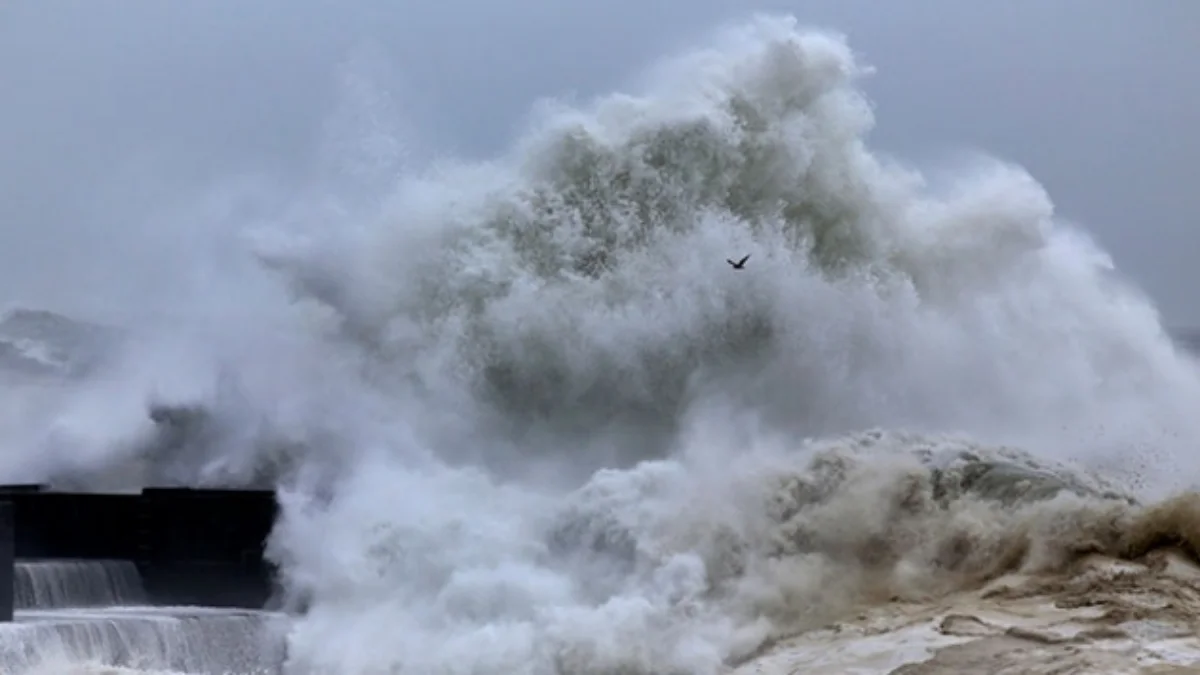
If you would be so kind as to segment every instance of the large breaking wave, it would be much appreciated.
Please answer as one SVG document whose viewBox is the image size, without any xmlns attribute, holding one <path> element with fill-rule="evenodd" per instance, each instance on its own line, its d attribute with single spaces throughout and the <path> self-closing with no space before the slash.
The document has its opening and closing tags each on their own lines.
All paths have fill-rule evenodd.
<svg viewBox="0 0 1200 675">
<path fill-rule="evenodd" d="M 1200 428 L 1200 373 L 1166 336 L 1152 304 L 1115 274 L 1110 259 L 1082 232 L 1058 221 L 1044 189 L 1017 166 L 982 160 L 938 182 L 871 152 L 865 142 L 874 117 L 856 81 L 865 72 L 838 36 L 800 29 L 792 19 L 759 17 L 647 71 L 633 93 L 608 95 L 583 106 L 544 102 L 510 152 L 490 162 L 442 162 L 400 176 L 380 212 L 329 228 L 258 228 L 253 253 L 287 294 L 248 293 L 237 321 L 201 322 L 131 338 L 119 356 L 62 395 L 36 390 L 54 412 L 4 423 L 31 453 L 6 456 L 9 477 L 81 482 L 128 463 L 152 481 L 215 484 L 275 483 L 285 510 L 270 543 L 298 617 L 289 641 L 290 668 L 297 673 L 716 673 L 789 633 L 819 625 L 861 603 L 945 593 L 1015 569 L 1055 569 L 1088 551 L 1133 556 L 1162 540 L 1184 538 L 1194 507 L 1184 496 L 1159 507 L 1138 507 L 1188 487 Z M 735 272 L 723 260 L 747 254 L 750 263 Z"/>
</svg>

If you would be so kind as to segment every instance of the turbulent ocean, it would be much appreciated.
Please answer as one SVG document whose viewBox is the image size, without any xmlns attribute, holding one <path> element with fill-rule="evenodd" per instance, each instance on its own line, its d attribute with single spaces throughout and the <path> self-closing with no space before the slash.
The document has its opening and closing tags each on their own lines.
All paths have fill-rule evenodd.
<svg viewBox="0 0 1200 675">
<path fill-rule="evenodd" d="M 1048 192 L 1020 167 L 983 158 L 930 176 L 870 148 L 873 110 L 859 83 L 868 70 L 839 36 L 805 29 L 789 18 L 758 17 L 649 66 L 626 90 L 581 103 L 541 102 L 508 150 L 488 161 L 442 159 L 392 177 L 376 206 L 296 204 L 282 217 L 237 224 L 253 273 L 213 287 L 221 302 L 156 323 L 60 316 L 25 306 L 0 323 L 4 381 L 0 482 L 40 481 L 74 488 L 148 485 L 273 486 L 283 508 L 268 545 L 284 591 L 273 609 L 281 662 L 263 668 L 289 675 L 716 675 L 720 673 L 1183 673 L 1200 661 L 1200 499 L 1192 495 L 1200 436 L 1200 367 L 1167 331 L 1151 300 L 1125 280 L 1085 231 L 1060 221 Z M 206 672 L 149 652 L 109 613 L 107 633 L 21 652 L 32 632 L 0 631 L 0 654 L 22 652 L 18 673 Z M 164 432 L 160 410 L 186 411 L 188 423 Z"/>
</svg>

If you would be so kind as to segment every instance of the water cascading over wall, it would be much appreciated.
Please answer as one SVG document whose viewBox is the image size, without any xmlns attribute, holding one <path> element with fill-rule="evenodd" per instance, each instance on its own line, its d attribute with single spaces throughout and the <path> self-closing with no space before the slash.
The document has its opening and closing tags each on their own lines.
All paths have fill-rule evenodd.
<svg viewBox="0 0 1200 675">
<path fill-rule="evenodd" d="M 275 673 L 283 662 L 282 615 L 263 610 L 271 592 L 271 570 L 262 557 L 262 547 L 274 517 L 274 499 L 271 493 L 148 489 L 137 495 L 74 494 L 47 492 L 36 486 L 0 487 L 0 587 L 8 592 L 0 597 L 0 661 L 0 672 L 16 675 L 50 663 L 90 662 L 108 666 L 162 669 L 186 673 Z"/>
<path fill-rule="evenodd" d="M 149 605 L 137 568 L 128 561 L 81 560 L 73 561 L 22 561 L 15 564 L 16 621 L 0 628 L 0 671 L 15 675 L 51 662 L 71 663 L 88 662 L 110 666 L 140 668 L 198 674 L 275 672 L 282 661 L 281 617 L 261 611 L 197 607 L 157 607 Z"/>
</svg>

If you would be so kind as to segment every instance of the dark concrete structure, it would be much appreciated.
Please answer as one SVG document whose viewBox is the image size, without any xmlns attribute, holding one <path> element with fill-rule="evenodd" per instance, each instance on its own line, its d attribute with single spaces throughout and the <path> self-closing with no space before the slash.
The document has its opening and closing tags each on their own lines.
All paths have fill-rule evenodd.
<svg viewBox="0 0 1200 675">
<path fill-rule="evenodd" d="M 9 622 L 13 620 L 14 606 L 14 569 L 15 557 L 13 511 L 11 504 L 4 502 L 0 502 L 0 622 Z"/>
<path fill-rule="evenodd" d="M 265 542 L 276 518 L 277 505 L 272 492 L 240 490 L 145 489 L 136 507 L 141 528 L 136 543 L 139 548 L 137 563 L 149 596 L 161 604 L 175 604 L 263 608 L 271 595 L 273 571 L 264 558 Z"/>
<path fill-rule="evenodd" d="M 0 486 L 0 621 L 11 620 L 13 564 L 15 559 L 121 559 L 135 562 L 150 599 L 155 605 L 195 605 L 229 607 L 262 608 L 271 597 L 273 570 L 263 556 L 265 541 L 276 518 L 277 504 L 271 491 L 147 488 L 136 494 L 65 493 L 48 491 L 38 486 Z"/>
</svg>

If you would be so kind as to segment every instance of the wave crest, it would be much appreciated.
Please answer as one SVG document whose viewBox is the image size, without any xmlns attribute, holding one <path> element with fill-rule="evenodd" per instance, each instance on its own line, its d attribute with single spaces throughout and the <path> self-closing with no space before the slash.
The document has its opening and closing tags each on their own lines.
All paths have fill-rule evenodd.
<svg viewBox="0 0 1200 675">
<path fill-rule="evenodd" d="M 1191 453 L 1200 434 L 1200 372 L 1166 337 L 1152 303 L 1112 275 L 1112 263 L 1085 235 L 1056 221 L 1049 196 L 1020 168 L 985 161 L 944 186 L 871 154 L 865 139 L 874 120 L 855 79 L 864 72 L 838 37 L 802 30 L 790 19 L 758 18 L 653 69 L 637 94 L 612 94 L 584 106 L 545 104 L 510 153 L 492 162 L 442 164 L 401 176 L 376 217 L 301 237 L 285 226 L 256 239 L 258 258 L 301 302 L 270 303 L 226 320 L 181 328 L 184 360 L 198 372 L 155 400 L 155 365 L 137 364 L 118 397 L 102 386 L 77 398 L 61 448 L 99 438 L 113 447 L 61 464 L 94 466 L 141 453 L 173 482 L 277 482 L 284 509 L 271 543 L 297 614 L 289 649 L 293 672 L 716 673 L 781 637 L 867 605 L 955 593 L 1014 571 L 1049 574 L 1095 552 L 1130 557 L 1172 542 L 1193 546 L 1194 498 L 1161 499 L 1190 482 Z M 158 428 L 145 418 L 147 403 L 161 403 Z M 723 260 L 747 254 L 751 264 L 733 272 Z"/>
</svg>

